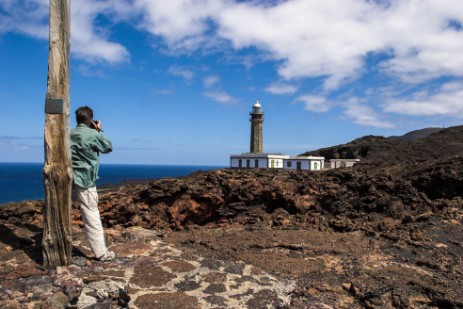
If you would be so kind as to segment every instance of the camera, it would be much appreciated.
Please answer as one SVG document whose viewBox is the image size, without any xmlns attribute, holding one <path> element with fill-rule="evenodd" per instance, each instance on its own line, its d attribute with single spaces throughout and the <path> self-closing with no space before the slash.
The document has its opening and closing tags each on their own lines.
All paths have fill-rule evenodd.
<svg viewBox="0 0 463 309">
<path fill-rule="evenodd" d="M 100 122 L 99 120 L 93 120 L 93 122 L 92 120 L 93 124 L 94 130 L 95 128 L 98 132 L 102 132 L 104 131 L 99 128 L 98 127 L 98 126 Z"/>
</svg>

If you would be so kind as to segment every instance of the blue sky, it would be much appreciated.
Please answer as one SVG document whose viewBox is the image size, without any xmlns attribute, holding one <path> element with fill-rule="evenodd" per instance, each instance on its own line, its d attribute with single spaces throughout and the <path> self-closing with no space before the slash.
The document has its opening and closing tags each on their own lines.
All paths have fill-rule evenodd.
<svg viewBox="0 0 463 309">
<path fill-rule="evenodd" d="M 71 111 L 82 105 L 90 105 L 114 144 L 114 153 L 102 157 L 102 163 L 228 165 L 230 155 L 249 151 L 249 113 L 255 101 L 259 100 L 265 113 L 264 130 L 264 151 L 295 155 L 309 150 L 343 143 L 365 135 L 400 135 L 419 128 L 461 125 L 463 114 L 463 0 L 386 1 L 338 0 L 248 1 L 226 0 L 73 0 L 71 12 Z M 48 46 L 48 0 L 0 0 L 0 162 L 42 162 L 43 156 L 44 100 L 46 91 Z M 71 113 L 71 127 L 76 125 Z"/>
</svg>

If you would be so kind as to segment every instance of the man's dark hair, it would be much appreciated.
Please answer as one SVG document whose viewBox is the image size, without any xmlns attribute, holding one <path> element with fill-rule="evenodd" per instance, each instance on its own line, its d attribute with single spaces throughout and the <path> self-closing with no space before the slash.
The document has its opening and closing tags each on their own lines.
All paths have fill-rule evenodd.
<svg viewBox="0 0 463 309">
<path fill-rule="evenodd" d="M 86 106 L 81 106 L 83 107 L 80 107 L 75 111 L 77 124 L 85 123 L 87 126 L 90 126 L 93 119 L 93 111 L 90 107 Z"/>
</svg>

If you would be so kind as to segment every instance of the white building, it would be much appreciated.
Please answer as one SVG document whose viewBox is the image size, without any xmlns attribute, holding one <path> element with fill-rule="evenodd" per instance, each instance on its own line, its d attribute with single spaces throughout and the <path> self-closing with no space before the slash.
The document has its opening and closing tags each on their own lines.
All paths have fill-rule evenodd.
<svg viewBox="0 0 463 309">
<path fill-rule="evenodd" d="M 230 167 L 235 168 L 273 168 L 280 169 L 284 167 L 284 160 L 290 157 L 286 155 L 276 154 L 254 153 L 247 153 L 239 155 L 230 155 Z"/>
<path fill-rule="evenodd" d="M 325 157 L 313 156 L 297 156 L 295 157 L 290 157 L 284 160 L 284 169 L 297 170 L 322 170 L 324 166 Z"/>
<path fill-rule="evenodd" d="M 329 168 L 333 169 L 340 168 L 352 167 L 355 163 L 360 162 L 360 159 L 331 159 Z"/>
<path fill-rule="evenodd" d="M 308 156 L 295 156 L 291 157 L 287 155 L 277 154 L 264 154 L 247 153 L 239 155 L 230 155 L 230 168 L 246 168 L 277 169 L 300 170 L 322 170 L 324 166 L 324 157 Z"/>
<path fill-rule="evenodd" d="M 250 153 L 246 153 L 239 155 L 230 155 L 230 168 L 237 168 L 283 169 L 298 170 L 322 170 L 324 166 L 324 157 L 308 156 L 299 156 L 291 157 L 287 155 L 267 153 L 263 153 L 263 114 L 262 107 L 258 101 L 256 101 L 250 114 L 251 128 Z"/>
</svg>

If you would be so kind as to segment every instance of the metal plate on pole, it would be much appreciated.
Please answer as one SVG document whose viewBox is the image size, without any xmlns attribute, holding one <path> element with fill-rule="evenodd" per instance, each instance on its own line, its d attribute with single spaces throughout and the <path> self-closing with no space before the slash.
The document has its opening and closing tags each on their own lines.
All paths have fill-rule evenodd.
<svg viewBox="0 0 463 309">
<path fill-rule="evenodd" d="M 64 99 L 53 99 L 47 98 L 45 104 L 45 113 L 48 114 L 63 114 L 64 112 Z"/>
</svg>

